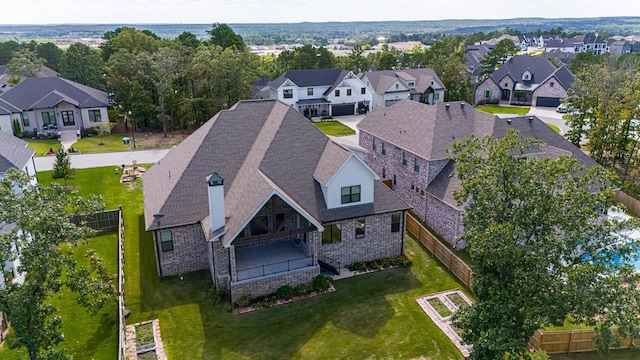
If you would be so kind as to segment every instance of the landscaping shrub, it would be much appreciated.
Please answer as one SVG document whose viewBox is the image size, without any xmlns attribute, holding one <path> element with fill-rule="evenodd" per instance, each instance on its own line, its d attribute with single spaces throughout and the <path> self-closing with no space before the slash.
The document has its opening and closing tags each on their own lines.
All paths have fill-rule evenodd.
<svg viewBox="0 0 640 360">
<path fill-rule="evenodd" d="M 294 291 L 292 287 L 288 285 L 286 285 L 279 287 L 276 291 L 276 296 L 278 299 L 282 299 L 284 300 L 292 298 L 294 294 Z"/>
<path fill-rule="evenodd" d="M 248 306 L 251 304 L 251 300 L 248 295 L 245 295 L 241 297 L 235 302 L 234 306 L 239 308 Z"/>
<path fill-rule="evenodd" d="M 317 275 L 313 280 L 313 290 L 317 292 L 323 292 L 328 289 L 330 284 L 329 280 L 326 276 L 322 275 Z"/>
<path fill-rule="evenodd" d="M 312 290 L 313 292 L 313 288 L 311 285 L 307 284 L 300 284 L 294 288 L 294 295 L 297 296 L 303 295 L 311 292 Z"/>
<path fill-rule="evenodd" d="M 387 257 L 380 259 L 372 261 L 364 262 L 356 262 L 347 266 L 350 271 L 358 271 L 362 272 L 367 271 L 371 271 L 401 266 L 402 267 L 407 267 L 411 265 L 410 260 L 403 255 L 396 257 Z"/>
</svg>

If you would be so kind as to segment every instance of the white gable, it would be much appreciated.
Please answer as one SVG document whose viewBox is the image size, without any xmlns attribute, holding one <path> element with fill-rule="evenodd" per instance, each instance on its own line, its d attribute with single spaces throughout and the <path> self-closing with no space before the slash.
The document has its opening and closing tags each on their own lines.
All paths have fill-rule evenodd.
<svg viewBox="0 0 640 360">
<path fill-rule="evenodd" d="M 352 154 L 322 189 L 328 209 L 363 204 L 368 203 L 372 203 L 374 198 L 374 182 L 380 178 L 357 156 Z M 360 186 L 360 200 L 355 202 L 342 203 L 342 189 L 348 187 L 353 187 Z"/>
</svg>

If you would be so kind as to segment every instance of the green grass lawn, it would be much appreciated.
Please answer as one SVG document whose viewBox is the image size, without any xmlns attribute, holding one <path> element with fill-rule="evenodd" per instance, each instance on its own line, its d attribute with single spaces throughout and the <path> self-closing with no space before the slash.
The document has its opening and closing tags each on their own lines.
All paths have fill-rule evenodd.
<svg viewBox="0 0 640 360">
<path fill-rule="evenodd" d="M 115 302 L 106 306 L 95 315 L 91 315 L 88 311 L 76 302 L 76 295 L 65 287 L 60 295 L 50 300 L 60 311 L 62 319 L 62 325 L 60 330 L 64 333 L 66 341 L 61 345 L 76 359 L 101 359 L 108 360 L 117 358 L 117 306 Z M 85 244 L 73 249 L 75 257 L 79 264 L 88 264 L 88 260 L 83 256 L 88 248 L 93 248 L 104 259 L 104 264 L 113 274 L 117 274 L 117 231 L 99 233 Z M 27 352 L 23 349 L 19 351 L 10 350 L 5 346 L 0 349 L 0 359 L 7 360 L 27 359 Z"/>
<path fill-rule="evenodd" d="M 530 108 L 528 107 L 503 106 L 497 105 L 481 105 L 476 107 L 477 110 L 493 114 L 515 114 L 520 116 L 524 116 L 529 112 Z"/>
<path fill-rule="evenodd" d="M 105 135 L 102 140 L 102 145 L 100 144 L 101 140 L 99 136 L 85 137 L 81 139 L 72 145 L 74 149 L 81 151 L 81 153 L 95 153 L 102 152 L 125 151 L 132 150 L 132 144 L 126 145 L 122 143 L 122 138 L 126 136 L 121 134 Z"/>
<path fill-rule="evenodd" d="M 313 122 L 314 125 L 324 133 L 327 135 L 336 136 L 340 136 L 351 135 L 355 134 L 355 131 L 349 127 L 343 124 L 338 121 L 323 121 L 321 122 Z"/>
<path fill-rule="evenodd" d="M 159 318 L 162 336 L 168 357 L 177 359 L 220 358 L 243 359 L 292 359 L 390 358 L 462 359 L 462 355 L 420 308 L 415 301 L 415 297 L 462 286 L 419 245 L 411 238 L 406 241 L 406 253 L 413 263 L 412 267 L 395 269 L 363 275 L 334 282 L 337 292 L 243 315 L 234 315 L 229 311 L 230 303 L 214 304 L 209 292 L 212 287 L 210 275 L 207 271 L 185 274 L 183 281 L 178 277 L 158 278 L 156 271 L 152 239 L 149 233 L 144 232 L 141 183 L 120 184 L 111 167 L 100 168 L 77 170 L 75 179 L 70 181 L 83 194 L 102 193 L 108 209 L 123 204 L 125 223 L 125 242 L 126 306 L 131 312 L 128 324 Z M 40 182 L 46 183 L 50 178 L 50 173 L 40 173 Z M 66 335 L 68 347 L 80 340 Z M 102 359 L 98 354 L 92 354 L 91 358 Z"/>
<path fill-rule="evenodd" d="M 559 127 L 552 124 L 547 123 L 547 127 L 548 126 L 555 131 L 555 132 L 560 133 L 560 129 Z"/>
<path fill-rule="evenodd" d="M 56 150 L 60 144 L 58 140 L 42 140 L 26 139 L 22 139 L 28 142 L 28 148 L 36 151 L 35 156 L 42 156 L 51 149 Z"/>
</svg>

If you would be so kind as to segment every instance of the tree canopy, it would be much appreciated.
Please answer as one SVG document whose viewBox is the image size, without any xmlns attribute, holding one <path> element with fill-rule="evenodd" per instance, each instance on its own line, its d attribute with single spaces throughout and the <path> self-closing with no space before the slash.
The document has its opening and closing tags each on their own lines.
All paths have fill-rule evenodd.
<svg viewBox="0 0 640 360">
<path fill-rule="evenodd" d="M 220 46 L 224 49 L 232 47 L 238 50 L 243 50 L 246 46 L 242 37 L 234 32 L 227 24 L 221 23 L 217 23 L 213 24 L 212 29 L 206 32 L 210 35 L 209 44 Z"/>
<path fill-rule="evenodd" d="M 31 179 L 23 172 L 10 168 L 0 183 L 0 225 L 5 231 L 0 231 L 0 264 L 21 260 L 17 270 L 25 276 L 23 282 L 9 282 L 10 274 L 6 271 L 1 272 L 6 285 L 0 288 L 0 311 L 5 313 L 11 324 L 12 329 L 6 340 L 11 348 L 26 348 L 30 359 L 68 359 L 60 345 L 64 340 L 64 335 L 60 332 L 61 318 L 57 313 L 57 309 L 49 300 L 66 287 L 78 295 L 78 302 L 94 314 L 106 304 L 115 300 L 115 289 L 111 281 L 111 276 L 103 266 L 100 258 L 90 251 L 85 255 L 90 258 L 90 266 L 78 265 L 73 255 L 74 246 L 90 237 L 94 231 L 84 226 L 76 226 L 70 222 L 69 216 L 74 215 L 95 213 L 103 208 L 97 196 L 85 199 L 55 183 L 48 187 L 32 184 Z M 16 224 L 13 229 L 7 224 Z"/>
<path fill-rule="evenodd" d="M 455 320 L 466 342 L 474 345 L 471 359 L 503 359 L 506 354 L 524 357 L 529 339 L 537 329 L 570 321 L 595 326 L 599 334 L 600 345 L 605 348 L 615 338 L 610 330 L 616 325 L 623 336 L 639 330 L 638 276 L 630 265 L 614 264 L 610 252 L 602 252 L 619 241 L 622 229 L 636 223 L 608 221 L 601 212 L 611 207 L 613 176 L 598 165 L 586 169 L 573 157 L 545 158 L 539 159 L 530 155 L 536 149 L 543 149 L 545 145 L 520 139 L 516 131 L 511 129 L 504 138 L 496 139 L 489 137 L 482 140 L 472 137 L 465 142 L 455 144 L 452 152 L 462 189 L 455 194 L 459 205 L 465 204 L 463 222 L 466 251 L 471 256 L 472 287 L 478 302 L 457 312 Z M 630 249 L 620 248 L 623 259 Z"/>
<path fill-rule="evenodd" d="M 517 53 L 519 49 L 515 45 L 513 41 L 509 39 L 503 39 L 496 44 L 495 48 L 488 52 L 485 56 L 480 62 L 481 70 L 480 76 L 487 76 L 494 72 L 496 69 L 506 62 L 509 56 L 513 56 Z"/>
</svg>

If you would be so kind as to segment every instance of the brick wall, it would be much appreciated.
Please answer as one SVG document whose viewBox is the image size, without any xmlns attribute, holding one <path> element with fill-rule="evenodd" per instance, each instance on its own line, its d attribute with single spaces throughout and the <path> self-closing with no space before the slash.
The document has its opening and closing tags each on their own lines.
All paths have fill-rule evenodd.
<svg viewBox="0 0 640 360">
<path fill-rule="evenodd" d="M 213 270 L 212 276 L 215 284 L 218 288 L 229 288 L 230 275 L 229 271 L 230 267 L 229 262 L 229 249 L 225 248 L 220 240 L 210 242 L 210 247 L 212 255 L 211 259 Z"/>
<path fill-rule="evenodd" d="M 202 228 L 200 224 L 190 224 L 192 225 L 181 226 L 163 230 L 171 231 L 173 236 L 173 250 L 162 252 L 160 244 L 160 231 L 155 231 L 154 236 L 155 248 L 159 258 L 159 275 L 164 276 L 171 276 L 204 269 L 208 269 L 207 248 L 207 243 Z"/>
<path fill-rule="evenodd" d="M 475 103 L 477 104 L 481 102 L 498 102 L 500 97 L 500 88 L 491 79 L 487 79 L 477 86 L 475 93 Z M 486 99 L 484 94 L 486 90 L 491 91 L 491 95 L 490 99 Z"/>
<path fill-rule="evenodd" d="M 567 98 L 568 96 L 567 92 L 554 77 L 552 77 L 542 84 L 534 91 L 533 96 L 532 106 L 536 106 L 537 97 L 546 97 Z M 555 84 L 552 88 L 551 83 Z"/>
<path fill-rule="evenodd" d="M 230 285 L 231 293 L 231 301 L 235 303 L 241 296 L 247 295 L 251 298 L 256 298 L 260 296 L 271 294 L 276 292 L 279 287 L 286 285 L 293 287 L 302 284 L 307 284 L 312 282 L 314 277 L 320 274 L 320 269 L 317 265 L 315 266 L 298 269 L 284 273 L 275 274 L 268 276 L 241 281 L 232 281 Z"/>
<path fill-rule="evenodd" d="M 459 248 L 457 238 L 462 232 L 462 216 L 459 211 L 444 203 L 440 200 L 430 195 L 427 195 L 426 205 L 424 208 L 424 214 L 423 218 L 428 225 L 432 228 L 455 248 Z"/>
<path fill-rule="evenodd" d="M 346 220 L 327 224 L 341 224 L 342 241 L 335 243 L 323 244 L 320 232 L 314 232 L 314 240 L 317 244 L 319 261 L 328 258 L 340 262 L 342 268 L 352 263 L 362 261 L 369 261 L 391 256 L 400 256 L 403 252 L 404 235 L 403 233 L 404 225 L 401 223 L 401 231 L 393 233 L 391 231 L 391 213 L 387 213 L 365 217 L 365 236 L 362 238 L 356 238 L 355 230 L 356 226 L 356 219 Z M 324 261 L 331 264 L 333 261 Z M 403 216 L 401 216 L 401 221 L 404 221 Z"/>
</svg>

